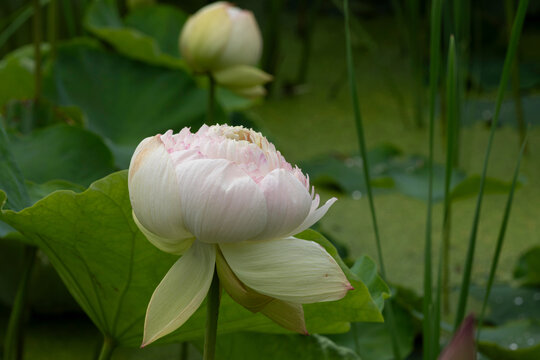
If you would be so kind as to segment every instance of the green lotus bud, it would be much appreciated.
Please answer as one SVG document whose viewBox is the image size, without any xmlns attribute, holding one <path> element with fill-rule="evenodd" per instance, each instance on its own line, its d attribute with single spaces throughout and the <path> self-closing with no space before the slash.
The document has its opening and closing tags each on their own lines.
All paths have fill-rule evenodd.
<svg viewBox="0 0 540 360">
<path fill-rule="evenodd" d="M 180 49 L 182 56 L 190 67 L 198 72 L 212 72 L 232 66 L 243 65 L 253 66 L 259 61 L 262 50 L 262 39 L 259 28 L 253 14 L 249 11 L 239 9 L 226 2 L 218 2 L 205 6 L 188 19 L 180 35 Z"/>
</svg>

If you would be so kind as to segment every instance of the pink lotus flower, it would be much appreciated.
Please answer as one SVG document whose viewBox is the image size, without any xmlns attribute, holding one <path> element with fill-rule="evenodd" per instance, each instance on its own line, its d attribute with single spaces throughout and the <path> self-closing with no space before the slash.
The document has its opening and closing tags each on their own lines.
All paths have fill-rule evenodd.
<svg viewBox="0 0 540 360">
<path fill-rule="evenodd" d="M 170 132 L 144 139 L 139 145 L 132 158 L 129 170 L 129 189 L 135 222 L 151 243 L 165 252 L 182 255 L 156 289 L 149 303 L 146 317 L 143 344 L 147 344 L 177 329 L 197 310 L 208 292 L 216 266 L 222 284 L 231 297 L 252 311 L 260 311 L 284 327 L 300 332 L 306 332 L 301 304 L 342 299 L 352 287 L 335 260 L 317 243 L 292 237 L 319 220 L 336 200 L 332 198 L 319 208 L 319 197 L 310 187 L 309 180 L 298 167 L 292 167 L 267 139 L 259 133 L 249 129 L 224 125 L 204 126 L 194 134 L 187 127 L 177 134 Z"/>
</svg>

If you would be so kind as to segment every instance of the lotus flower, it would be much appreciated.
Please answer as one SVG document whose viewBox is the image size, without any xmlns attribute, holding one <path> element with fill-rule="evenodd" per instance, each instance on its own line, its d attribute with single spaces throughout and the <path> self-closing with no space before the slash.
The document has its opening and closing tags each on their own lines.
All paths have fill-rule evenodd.
<svg viewBox="0 0 540 360">
<path fill-rule="evenodd" d="M 264 95 L 265 91 L 262 85 L 272 79 L 270 75 L 254 67 L 260 59 L 262 51 L 262 38 L 256 20 L 251 12 L 237 8 L 226 2 L 217 2 L 204 7 L 188 19 L 182 30 L 179 41 L 180 49 L 182 56 L 186 62 L 195 72 L 211 74 L 218 84 L 222 85 L 243 96 L 250 97 Z"/>
<path fill-rule="evenodd" d="M 266 138 L 251 129 L 222 125 L 204 126 L 194 134 L 187 127 L 175 135 L 171 131 L 144 139 L 136 149 L 130 164 L 128 185 L 135 223 L 150 242 L 163 251 L 181 256 L 156 288 L 148 306 L 145 323 L 143 346 L 177 329 L 197 310 L 208 292 L 216 267 L 222 285 L 232 298 L 251 311 L 260 311 L 282 326 L 306 334 L 302 304 L 342 299 L 352 287 L 337 263 L 318 243 L 293 237 L 319 220 L 336 200 L 332 198 L 319 208 L 319 197 L 310 187 L 309 180 L 298 167 L 292 167 Z"/>
</svg>

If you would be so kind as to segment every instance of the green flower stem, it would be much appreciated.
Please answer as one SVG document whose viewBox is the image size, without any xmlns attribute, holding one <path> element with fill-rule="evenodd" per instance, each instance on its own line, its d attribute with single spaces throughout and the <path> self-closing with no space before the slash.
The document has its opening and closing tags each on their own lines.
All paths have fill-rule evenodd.
<svg viewBox="0 0 540 360">
<path fill-rule="evenodd" d="M 13 307 L 10 316 L 4 342 L 4 360 L 19 360 L 22 356 L 22 331 L 24 318 L 24 314 L 27 303 L 29 284 L 35 259 L 37 248 L 33 246 L 25 246 L 24 251 L 23 268 L 19 285 L 14 301 Z"/>
<path fill-rule="evenodd" d="M 214 123 L 215 100 L 216 84 L 214 79 L 212 75 L 208 73 L 209 85 L 208 107 L 207 110 L 207 125 L 213 125 Z"/>
<path fill-rule="evenodd" d="M 115 343 L 114 339 L 105 334 L 101 350 L 99 356 L 98 360 L 109 360 L 111 357 L 116 347 L 116 343 Z"/>
<path fill-rule="evenodd" d="M 214 360 L 217 335 L 217 330 L 219 310 L 220 300 L 220 287 L 219 278 L 215 269 L 213 278 L 207 298 L 207 312 L 206 329 L 204 347 L 203 360 Z"/>
</svg>

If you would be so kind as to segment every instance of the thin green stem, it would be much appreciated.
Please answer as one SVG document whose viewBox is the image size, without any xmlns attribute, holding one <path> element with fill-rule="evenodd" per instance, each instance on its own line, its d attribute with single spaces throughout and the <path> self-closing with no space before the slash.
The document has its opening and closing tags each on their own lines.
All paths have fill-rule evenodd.
<svg viewBox="0 0 540 360">
<path fill-rule="evenodd" d="M 483 301 L 482 308 L 478 321 L 477 340 L 479 339 L 482 325 L 488 301 L 495 276 L 503 244 L 507 226 L 510 214 L 515 190 L 517 183 L 521 161 L 526 148 L 527 138 L 525 138 L 522 144 L 513 176 L 511 188 L 508 197 L 497 241 L 497 244 L 494 253 L 490 270 L 489 276 L 486 287 L 486 290 Z"/>
<path fill-rule="evenodd" d="M 18 360 L 22 358 L 23 326 L 25 312 L 27 305 L 28 292 L 29 288 L 32 271 L 34 265 L 37 248 L 33 246 L 25 246 L 24 251 L 23 268 L 20 281 L 14 301 L 13 307 L 10 316 L 4 341 L 4 360 Z"/>
<path fill-rule="evenodd" d="M 452 175 L 452 171 L 455 161 L 457 142 L 457 127 L 459 108 L 457 99 L 458 95 L 458 81 L 456 51 L 455 37 L 451 35 L 449 45 L 447 67 L 446 92 L 447 112 L 446 145 L 447 143 L 446 154 L 446 160 L 444 190 L 443 223 L 442 246 L 442 293 L 443 309 L 446 310 L 449 302 L 449 259 L 450 243 L 451 221 L 451 205 L 450 191 Z"/>
<path fill-rule="evenodd" d="M 442 254 L 441 258 L 442 264 L 442 290 L 442 310 L 445 314 L 449 314 L 450 310 L 450 247 L 451 239 L 452 217 L 452 202 L 450 201 L 444 205 L 443 225 L 442 238 Z"/>
<path fill-rule="evenodd" d="M 214 125 L 215 100 L 216 84 L 214 79 L 212 75 L 210 74 L 208 75 L 209 83 L 209 94 L 208 98 L 207 117 L 207 124 L 210 125 Z"/>
<path fill-rule="evenodd" d="M 374 230 L 381 275 L 384 281 L 387 279 L 384 263 L 381 244 L 378 227 L 370 179 L 369 168 L 369 164 L 361 115 L 358 100 L 353 59 L 350 31 L 350 13 L 348 0 L 344 0 L 345 30 L 347 61 L 347 67 L 349 75 L 349 85 L 352 98 L 354 115 L 360 151 L 363 163 L 363 172 L 373 226 Z M 389 328 L 391 336 L 394 356 L 396 360 L 401 360 L 399 345 L 397 339 L 394 315 L 391 300 L 386 303 L 385 311 L 387 319 L 386 323 Z"/>
<path fill-rule="evenodd" d="M 112 338 L 105 334 L 101 350 L 99 355 L 98 360 L 109 360 L 111 357 L 116 347 L 116 343 Z"/>
<path fill-rule="evenodd" d="M 67 27 L 67 32 L 69 37 L 71 38 L 76 36 L 76 26 L 74 10 L 72 4 L 72 0 L 60 0 L 62 1 L 63 9 L 63 18 L 65 19 Z"/>
<path fill-rule="evenodd" d="M 498 125 L 499 115 L 505 90 L 511 73 L 512 64 L 514 60 L 518 45 L 529 0 L 520 0 L 517 12 L 512 29 L 509 46 L 507 52 L 504 64 L 498 91 L 495 111 L 493 119 L 484 161 L 480 185 L 473 222 L 473 226 L 471 232 L 461 287 L 457 313 L 453 330 L 457 331 L 464 317 L 466 309 L 475 250 L 477 232 L 478 228 L 483 197 L 486 175 L 495 131 Z"/>
<path fill-rule="evenodd" d="M 440 68 L 440 44 L 441 28 L 442 0 L 435 0 L 432 2 L 430 28 L 430 63 L 429 112 L 429 154 L 428 167 L 429 171 L 428 194 L 428 199 L 426 219 L 425 244 L 424 251 L 424 289 L 423 312 L 424 316 L 423 327 L 424 340 L 423 345 L 423 360 L 432 359 L 435 345 L 435 339 L 430 339 L 431 333 L 435 337 L 438 344 L 438 336 L 432 326 L 436 327 L 438 325 L 432 321 L 430 314 L 432 314 L 432 246 L 432 214 L 433 192 L 433 167 L 434 137 L 435 110 Z"/>
<path fill-rule="evenodd" d="M 203 360 L 214 360 L 217 336 L 217 332 L 220 298 L 220 285 L 219 278 L 215 269 L 213 278 L 207 298 L 207 312 L 206 327 L 204 347 Z"/>
<path fill-rule="evenodd" d="M 34 37 L 33 35 L 35 66 L 34 72 L 35 84 L 34 97 L 37 102 L 41 97 L 42 80 L 41 57 L 42 26 L 41 9 L 41 5 L 39 0 L 33 0 L 34 13 L 33 22 L 33 29 Z"/>
</svg>

